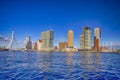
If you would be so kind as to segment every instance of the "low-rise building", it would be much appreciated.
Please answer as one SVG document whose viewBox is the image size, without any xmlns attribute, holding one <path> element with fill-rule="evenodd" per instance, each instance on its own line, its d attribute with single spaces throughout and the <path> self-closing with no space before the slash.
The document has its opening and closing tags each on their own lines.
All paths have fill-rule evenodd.
<svg viewBox="0 0 120 80">
<path fill-rule="evenodd" d="M 37 50 L 39 50 L 40 51 L 42 47 L 42 40 L 38 40 L 37 43 Z"/>
<path fill-rule="evenodd" d="M 66 42 L 60 42 L 59 45 L 59 50 L 66 50 L 64 49 L 68 47 L 68 43 Z"/>
</svg>

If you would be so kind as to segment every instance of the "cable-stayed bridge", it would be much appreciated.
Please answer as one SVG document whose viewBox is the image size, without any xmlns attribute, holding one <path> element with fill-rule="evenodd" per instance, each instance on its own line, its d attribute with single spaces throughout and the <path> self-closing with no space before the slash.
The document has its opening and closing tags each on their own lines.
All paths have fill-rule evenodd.
<svg viewBox="0 0 120 80">
<path fill-rule="evenodd" d="M 7 48 L 10 50 L 17 49 L 18 47 L 18 46 L 15 36 L 14 32 L 13 30 L 10 41 Z"/>
<path fill-rule="evenodd" d="M 0 43 L 1 45 L 0 46 L 7 48 L 5 49 L 13 50 L 17 50 L 18 48 L 18 44 L 15 37 L 14 31 L 13 31 L 10 39 L 2 37 L 1 35 L 0 38 Z"/>
</svg>

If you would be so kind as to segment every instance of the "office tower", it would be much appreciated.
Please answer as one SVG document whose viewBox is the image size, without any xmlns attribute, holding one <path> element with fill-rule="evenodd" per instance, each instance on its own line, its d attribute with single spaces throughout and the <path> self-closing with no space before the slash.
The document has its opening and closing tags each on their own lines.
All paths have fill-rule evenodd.
<svg viewBox="0 0 120 80">
<path fill-rule="evenodd" d="M 74 46 L 74 35 L 72 30 L 69 30 L 68 33 L 68 46 L 69 48 L 73 48 Z"/>
<path fill-rule="evenodd" d="M 84 49 L 84 35 L 82 35 L 84 34 L 80 35 L 80 49 Z"/>
<path fill-rule="evenodd" d="M 92 49 L 92 37 L 91 28 L 89 27 L 85 27 L 84 30 L 84 48 L 90 50 L 88 49 Z"/>
<path fill-rule="evenodd" d="M 26 45 L 26 49 L 28 50 L 32 49 L 32 44 L 30 36 L 27 36 L 25 41 Z"/>
<path fill-rule="evenodd" d="M 91 28 L 89 27 L 84 27 L 83 32 L 83 33 L 80 37 L 80 49 L 85 50 L 91 50 L 92 48 L 92 37 Z"/>
<path fill-rule="evenodd" d="M 100 49 L 100 43 L 101 33 L 101 29 L 99 28 L 95 28 L 94 31 L 94 50 L 99 51 Z"/>
<path fill-rule="evenodd" d="M 50 30 L 48 31 L 42 32 L 42 48 L 52 48 L 53 46 L 54 33 L 54 31 Z"/>
<path fill-rule="evenodd" d="M 60 42 L 59 45 L 59 49 L 62 50 L 67 48 L 68 44 L 67 42 Z"/>
</svg>

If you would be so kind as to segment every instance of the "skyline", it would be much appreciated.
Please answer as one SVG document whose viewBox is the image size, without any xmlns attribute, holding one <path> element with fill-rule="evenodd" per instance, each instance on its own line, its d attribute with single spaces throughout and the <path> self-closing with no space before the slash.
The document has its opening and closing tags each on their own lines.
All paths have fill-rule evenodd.
<svg viewBox="0 0 120 80">
<path fill-rule="evenodd" d="M 0 47 L 2 47 L 2 46 L 6 48 L 10 48 L 8 47 L 12 39 L 12 45 L 16 44 L 14 45 L 17 45 L 12 47 L 16 48 L 22 48 L 20 49 L 25 48 L 26 48 L 26 42 L 30 42 L 33 43 L 29 45 L 31 45 L 31 48 L 29 49 L 34 49 L 34 45 L 38 42 L 39 43 L 40 42 L 41 44 L 41 41 L 45 40 L 45 42 L 46 42 L 47 38 L 49 39 L 49 37 L 45 35 L 47 34 L 48 35 L 50 36 L 51 34 L 51 39 L 50 40 L 52 39 L 54 35 L 55 34 L 48 33 L 52 31 L 54 33 L 54 31 L 53 30 L 49 30 L 41 32 L 41 36 L 42 35 L 40 39 L 34 42 L 32 41 L 31 40 L 30 36 L 26 36 L 25 41 L 22 42 L 16 41 L 15 35 L 13 30 L 12 33 L 11 38 L 5 38 L 2 36 L 0 36 L 0 41 L 1 43 L 3 39 L 4 43 L 0 44 Z M 70 48 L 73 48 L 82 49 L 81 46 L 83 47 L 84 46 L 80 44 L 82 43 L 81 42 L 83 43 L 81 44 L 86 44 L 83 42 L 84 38 L 86 42 L 86 39 L 84 37 L 85 35 L 89 36 L 87 35 L 90 34 L 89 37 L 89 38 L 92 37 L 90 38 L 94 37 L 93 41 L 92 39 L 90 40 L 91 42 L 90 41 L 91 46 L 88 46 L 92 48 L 90 49 L 95 49 L 96 45 L 97 46 L 100 47 L 107 47 L 109 49 L 113 48 L 114 49 L 119 49 L 120 45 L 119 47 L 120 43 L 116 44 L 115 44 L 112 42 L 104 42 L 102 45 L 100 41 L 100 46 L 98 46 L 99 41 L 98 43 L 98 40 L 96 43 L 95 37 L 96 33 L 94 30 L 94 35 L 91 35 L 91 32 L 92 32 L 90 27 L 84 27 L 83 30 L 84 36 L 82 33 L 80 36 L 80 42 L 79 40 L 80 47 L 75 47 L 77 46 L 73 44 L 73 47 Z M 73 38 L 74 34 L 73 33 L 75 33 L 71 30 L 69 30 L 68 33 L 68 39 L 67 43 L 73 43 L 72 42 L 74 43 L 74 36 Z M 59 46 L 60 48 L 60 44 L 59 43 L 66 43 L 65 41 L 60 41 L 58 42 L 57 46 L 53 44 L 54 42 L 54 39 L 53 39 L 51 44 L 51 41 L 50 42 L 51 45 L 52 43 L 53 47 L 58 47 Z M 95 28 L 93 28 L 95 29 L 93 30 L 100 29 L 100 34 L 97 33 L 97 37 L 101 37 L 101 28 L 97 28 L 99 27 Z M 90 31 L 88 30 L 86 31 L 85 29 L 90 29 Z M 68 44 L 68 49 L 70 47 Z M 45 33 L 44 36 L 43 36 L 43 33 Z M 88 33 L 89 31 L 90 33 Z M 72 37 L 70 36 L 72 35 Z M 49 42 L 49 40 L 47 41 Z M 72 31 L 72 34 L 71 33 Z M 44 38 L 43 40 L 43 38 L 44 37 Z M 48 43 L 45 43 L 46 44 Z"/>
<path fill-rule="evenodd" d="M 12 1 L 6 0 L 1 0 L 0 3 L 0 28 L 0 35 L 10 38 L 12 30 L 14 30 L 15 34 L 17 40 L 24 41 L 26 36 L 31 36 L 31 40 L 35 42 L 36 41 L 41 38 L 41 32 L 44 31 L 51 29 L 55 31 L 55 35 L 54 44 L 58 46 L 58 41 L 63 41 L 61 40 L 67 41 L 67 34 L 68 30 L 73 30 L 74 32 L 74 43 L 78 49 L 79 47 L 79 39 L 82 32 L 83 27 L 88 26 L 90 26 L 92 30 L 92 40 L 93 40 L 94 30 L 93 30 L 95 27 L 99 27 L 102 29 L 101 36 L 101 43 L 106 41 L 120 43 L 120 36 L 119 38 L 120 30 L 119 24 L 120 22 L 120 15 L 119 17 L 120 11 L 120 2 L 117 0 L 105 0 L 107 1 L 101 0 L 96 0 L 98 1 L 92 0 L 74 0 L 76 1 L 70 0 L 69 2 L 66 0 L 59 1 L 57 0 L 50 0 L 52 1 L 44 0 L 46 1 L 39 0 L 41 1 L 35 0 L 36 1 L 30 0 L 31 1 L 25 0 L 10 0 Z M 61 33 L 62 31 L 62 35 Z"/>
</svg>

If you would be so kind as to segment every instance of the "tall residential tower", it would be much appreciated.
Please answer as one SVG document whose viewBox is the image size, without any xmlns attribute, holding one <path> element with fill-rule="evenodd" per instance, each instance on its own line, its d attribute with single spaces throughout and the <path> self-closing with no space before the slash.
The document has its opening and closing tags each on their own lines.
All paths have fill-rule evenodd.
<svg viewBox="0 0 120 80">
<path fill-rule="evenodd" d="M 101 33 L 101 29 L 99 28 L 95 28 L 94 31 L 94 49 L 95 51 L 99 51 L 100 49 L 100 43 Z"/>
<path fill-rule="evenodd" d="M 69 30 L 68 33 L 68 46 L 69 48 L 73 48 L 74 46 L 74 35 L 72 30 Z"/>
<path fill-rule="evenodd" d="M 80 37 L 80 49 L 85 50 L 91 50 L 92 48 L 92 35 L 91 28 L 89 27 L 84 27 L 83 32 L 83 33 Z"/>
</svg>

